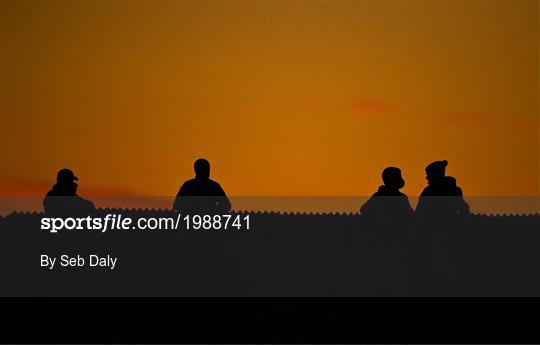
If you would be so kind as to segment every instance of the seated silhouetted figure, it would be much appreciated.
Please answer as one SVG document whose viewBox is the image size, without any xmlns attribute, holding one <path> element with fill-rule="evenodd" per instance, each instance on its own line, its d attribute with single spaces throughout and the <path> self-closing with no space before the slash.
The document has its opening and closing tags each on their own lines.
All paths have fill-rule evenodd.
<svg viewBox="0 0 540 346">
<path fill-rule="evenodd" d="M 394 221 L 407 219 L 413 216 L 414 212 L 409 202 L 408 197 L 398 190 L 404 187 L 405 183 L 402 177 L 400 169 L 395 167 L 386 167 L 382 173 L 382 177 L 384 185 L 380 186 L 378 190 L 360 209 L 360 213 L 364 216 L 371 217 L 382 220 L 390 221 Z"/>
<path fill-rule="evenodd" d="M 463 198 L 462 190 L 457 185 L 455 177 L 445 176 L 445 169 L 448 163 L 446 160 L 433 162 L 426 167 L 426 178 L 428 181 L 428 185 L 423 191 L 420 196 L 416 210 L 416 214 L 421 217 L 441 218 L 452 217 L 460 215 L 467 215 L 469 212 L 469 207 Z"/>
<path fill-rule="evenodd" d="M 231 211 L 231 204 L 220 184 L 210 179 L 210 163 L 204 159 L 199 159 L 194 162 L 195 177 L 185 182 L 180 189 L 176 197 L 172 208 L 178 212 L 190 214 L 202 214 L 225 213 Z"/>
<path fill-rule="evenodd" d="M 57 182 L 49 192 L 45 196 L 43 203 L 45 213 L 49 216 L 65 217 L 72 216 L 89 216 L 95 209 L 94 204 L 90 201 L 82 198 L 77 195 L 78 184 L 74 182 L 78 180 L 78 179 L 70 169 L 64 168 L 57 173 Z"/>
</svg>

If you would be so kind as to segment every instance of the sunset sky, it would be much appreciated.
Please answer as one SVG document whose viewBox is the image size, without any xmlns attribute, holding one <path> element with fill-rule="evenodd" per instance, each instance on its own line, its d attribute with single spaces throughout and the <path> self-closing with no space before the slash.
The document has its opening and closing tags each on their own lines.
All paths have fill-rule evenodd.
<svg viewBox="0 0 540 346">
<path fill-rule="evenodd" d="M 193 160 L 203 156 L 212 163 L 212 175 L 230 195 L 371 195 L 381 183 L 379 174 L 386 165 L 401 167 L 406 181 L 405 194 L 418 195 L 426 184 L 424 168 L 430 161 L 448 159 L 447 174 L 455 176 L 466 195 L 539 195 L 539 108 L 539 2 L 325 2 L 156 3 L 119 1 L 93 3 L 1 2 L 1 53 L 0 136 L 1 195 L 44 195 L 54 182 L 57 170 L 69 166 L 80 179 L 80 195 L 174 195 L 183 181 L 193 176 Z"/>
</svg>

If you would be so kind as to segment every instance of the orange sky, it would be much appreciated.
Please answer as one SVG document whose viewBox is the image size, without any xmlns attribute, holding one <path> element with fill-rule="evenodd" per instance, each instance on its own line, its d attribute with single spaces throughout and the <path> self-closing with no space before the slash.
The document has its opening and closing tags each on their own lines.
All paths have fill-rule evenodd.
<svg viewBox="0 0 540 346">
<path fill-rule="evenodd" d="M 388 165 L 401 166 L 406 182 L 404 193 L 417 196 L 425 185 L 424 166 L 432 160 L 448 159 L 448 175 L 454 175 L 467 195 L 539 195 L 539 2 L 367 3 L 120 3 L 33 3 L 1 2 L 1 51 L 1 194 L 43 194 L 53 184 L 57 169 L 70 166 L 80 178 L 80 194 L 112 194 L 174 195 L 182 182 L 192 176 L 192 161 L 205 156 L 212 164 L 212 174 L 230 195 L 369 195 L 379 187 L 381 170 Z"/>
</svg>

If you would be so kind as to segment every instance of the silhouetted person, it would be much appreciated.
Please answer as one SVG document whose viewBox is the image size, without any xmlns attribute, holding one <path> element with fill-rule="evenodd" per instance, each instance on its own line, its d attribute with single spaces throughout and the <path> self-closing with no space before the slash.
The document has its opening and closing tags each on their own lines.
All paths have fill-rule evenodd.
<svg viewBox="0 0 540 346">
<path fill-rule="evenodd" d="M 78 180 L 78 179 L 70 169 L 64 168 L 57 172 L 57 182 L 53 187 L 46 195 L 43 202 L 44 210 L 47 215 L 54 216 L 89 216 L 95 209 L 94 204 L 90 201 L 82 198 L 77 195 L 78 184 L 74 182 Z"/>
<path fill-rule="evenodd" d="M 378 190 L 360 209 L 360 213 L 364 216 L 373 217 L 378 219 L 393 220 L 401 220 L 409 218 L 413 216 L 414 212 L 410 204 L 407 196 L 398 190 L 404 187 L 405 183 L 402 177 L 400 169 L 395 167 L 386 167 L 382 173 L 382 177 L 384 185 L 380 186 Z"/>
<path fill-rule="evenodd" d="M 428 182 L 428 186 L 424 189 L 420 196 L 416 210 L 417 215 L 423 217 L 449 217 L 461 215 L 467 215 L 469 212 L 469 207 L 463 198 L 462 190 L 457 185 L 455 177 L 445 176 L 445 169 L 448 164 L 447 160 L 431 162 L 426 168 L 426 178 Z"/>
<path fill-rule="evenodd" d="M 173 209 L 179 212 L 186 213 L 204 213 L 208 214 L 215 213 L 228 213 L 231 209 L 231 204 L 220 184 L 210 179 L 210 163 L 204 159 L 199 159 L 194 162 L 195 177 L 185 182 L 180 189 L 176 197 L 173 205 Z"/>
</svg>

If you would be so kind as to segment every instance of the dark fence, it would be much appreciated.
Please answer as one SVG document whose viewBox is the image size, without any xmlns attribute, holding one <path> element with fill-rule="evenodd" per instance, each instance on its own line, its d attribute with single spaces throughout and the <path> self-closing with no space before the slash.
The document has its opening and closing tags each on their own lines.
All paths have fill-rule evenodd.
<svg viewBox="0 0 540 346">
<path fill-rule="evenodd" d="M 0 220 L 3 263 L 12 263 L 4 271 L 3 295 L 29 296 L 258 296 L 540 296 L 540 250 L 540 215 L 475 215 L 453 220 L 410 220 L 406 222 L 386 222 L 368 219 L 357 214 L 317 214 L 309 213 L 239 212 L 232 215 L 250 216 L 250 230 L 192 230 L 182 229 L 163 231 L 109 231 L 104 233 L 85 231 L 65 231 L 54 234 L 40 229 L 41 213 L 14 213 Z M 77 269 L 49 271 L 38 266 L 41 253 L 52 254 L 110 254 L 120 258 L 116 270 Z M 168 210 L 151 210 L 99 209 L 94 216 L 117 214 L 132 218 L 175 217 L 175 213 Z"/>
</svg>

